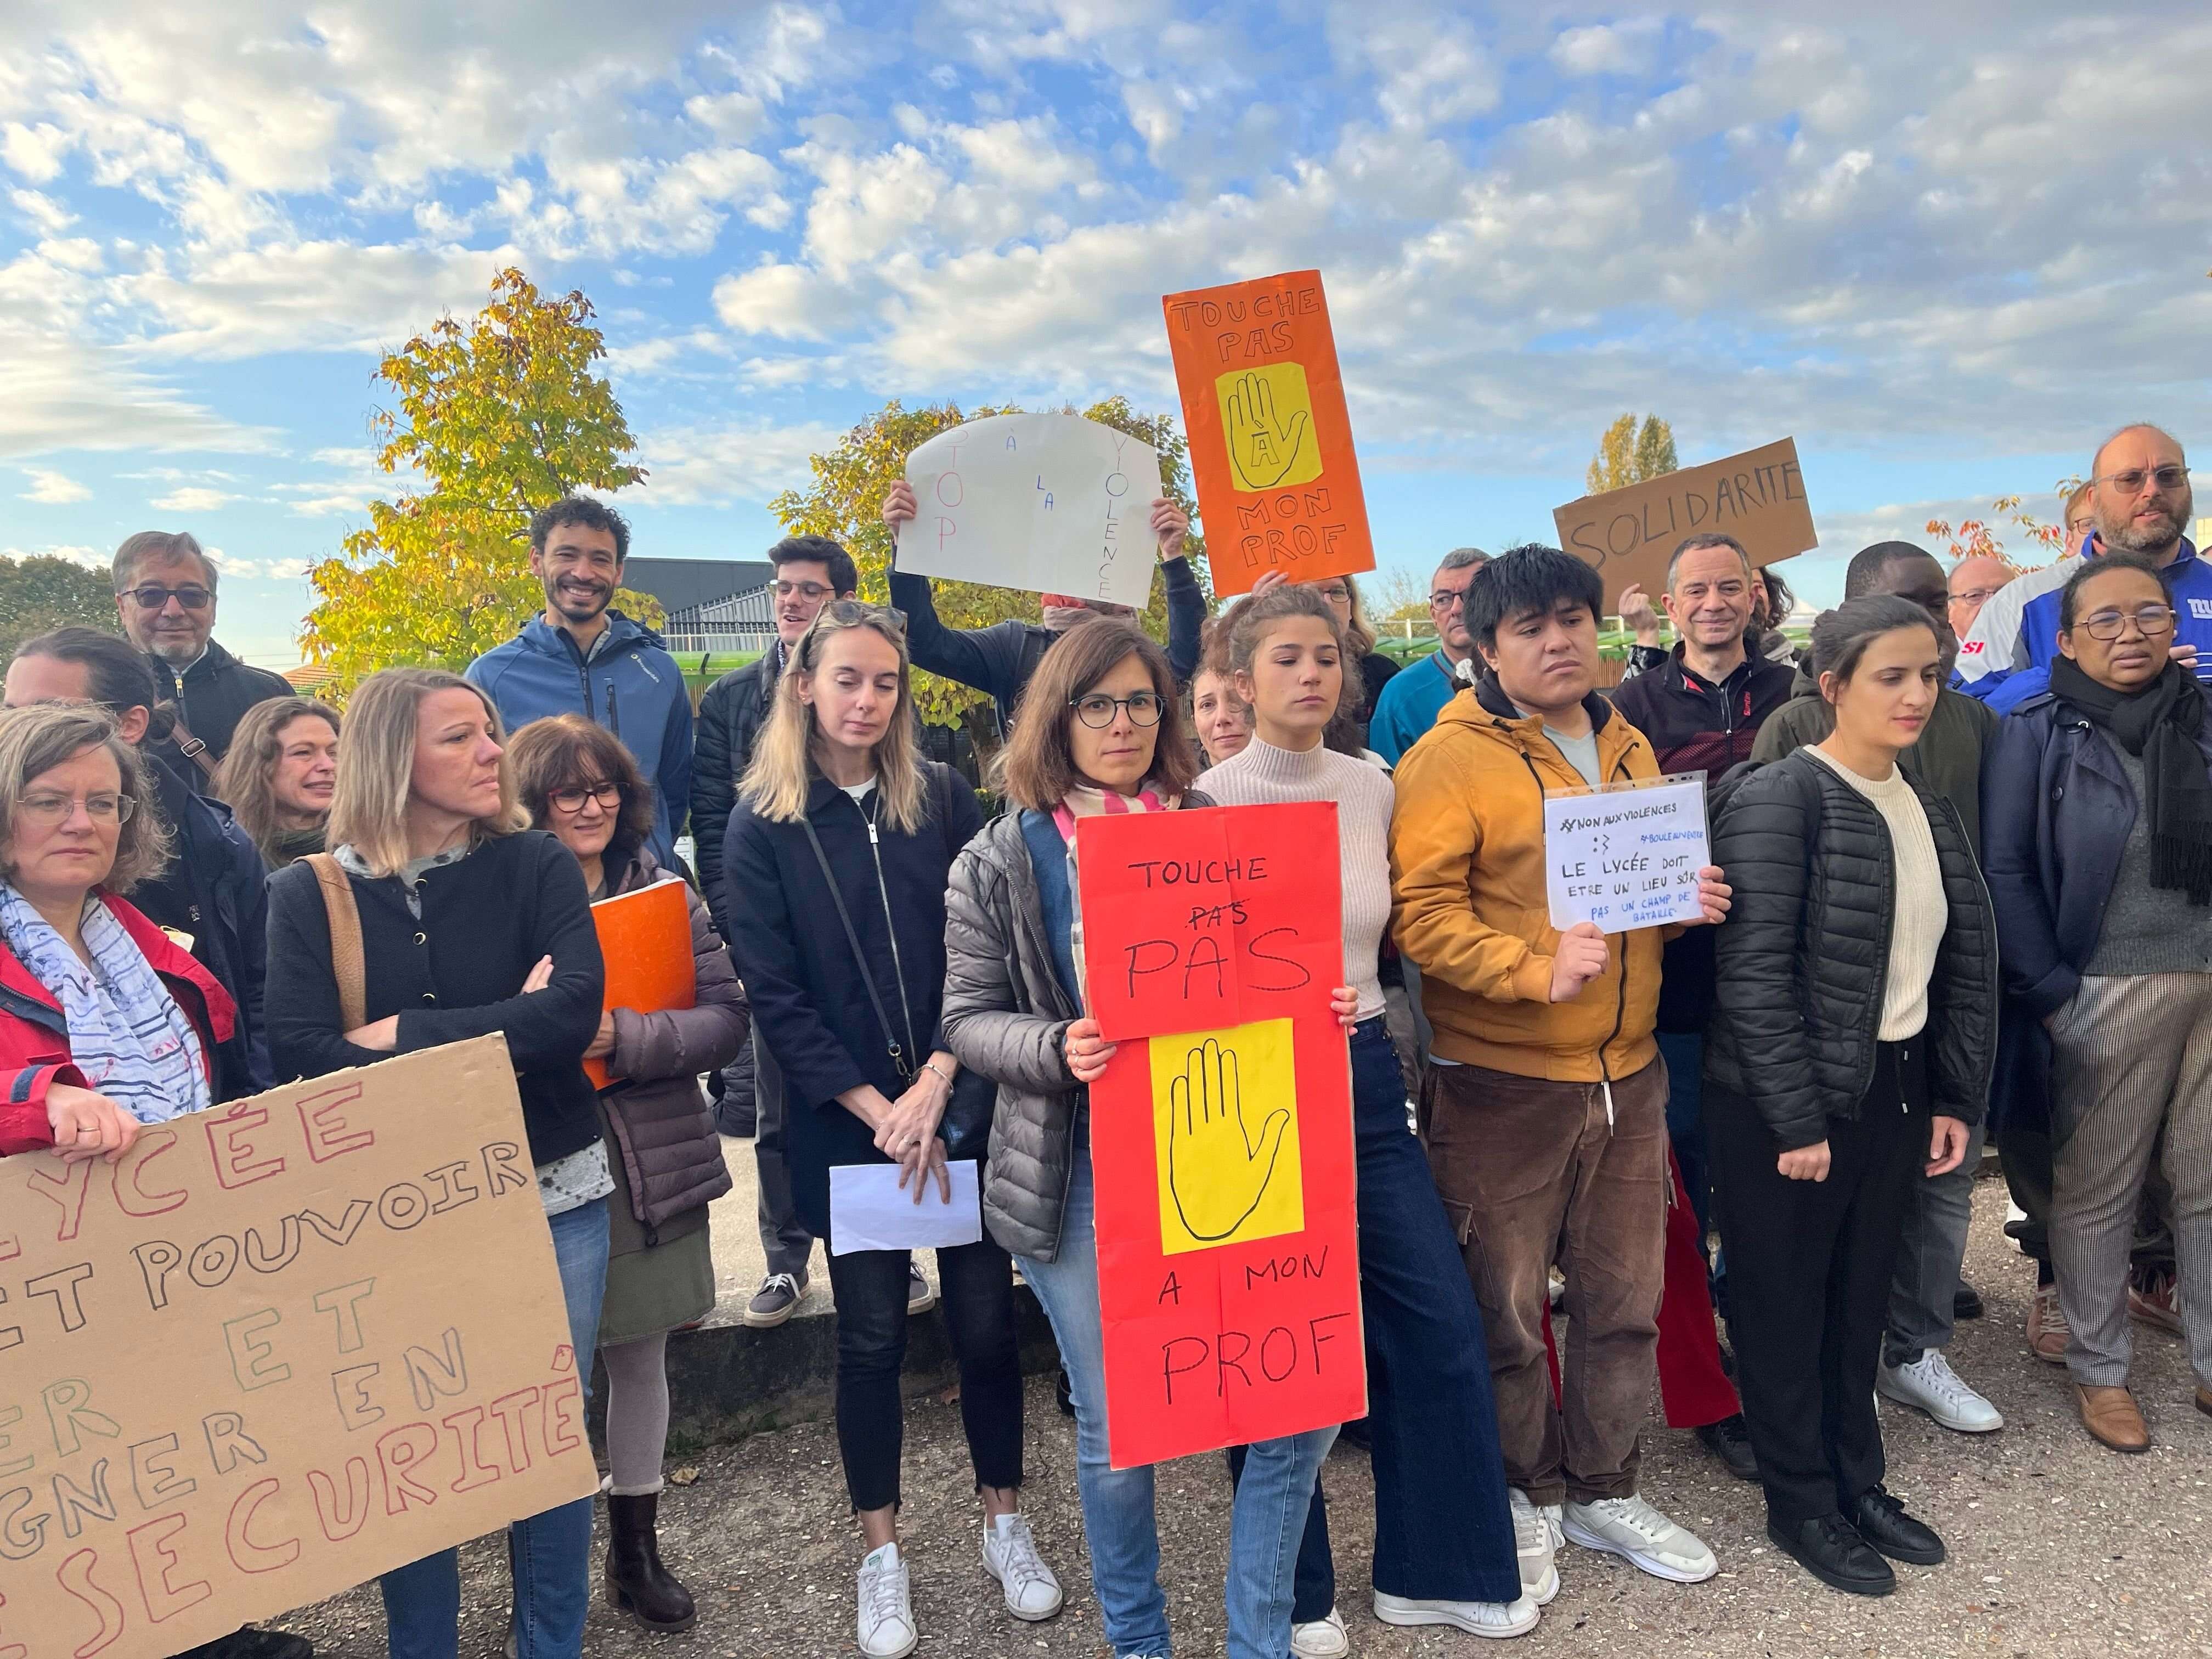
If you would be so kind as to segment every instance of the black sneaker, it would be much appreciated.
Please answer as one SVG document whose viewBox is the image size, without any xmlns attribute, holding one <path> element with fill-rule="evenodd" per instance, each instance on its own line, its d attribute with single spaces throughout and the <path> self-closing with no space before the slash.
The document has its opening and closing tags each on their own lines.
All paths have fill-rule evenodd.
<svg viewBox="0 0 2212 1659">
<path fill-rule="evenodd" d="M 1881 1597 L 1894 1591 L 1896 1581 L 1893 1570 L 1841 1514 L 1832 1514 L 1802 1522 L 1788 1530 L 1771 1519 L 1766 1534 L 1775 1545 L 1819 1580 L 1834 1589 L 1854 1595 Z"/>
<path fill-rule="evenodd" d="M 1907 1513 L 1901 1501 L 1879 1485 L 1859 1497 L 1849 1518 L 1861 1536 L 1872 1547 L 1887 1558 L 1911 1565 L 1933 1566 L 1945 1561 L 1947 1548 L 1932 1529 Z"/>
<path fill-rule="evenodd" d="M 787 1272 L 769 1274 L 757 1292 L 748 1303 L 742 1316 L 744 1325 L 752 1328 L 774 1328 L 791 1319 L 805 1294 L 805 1280 Z"/>
<path fill-rule="evenodd" d="M 1695 1431 L 1698 1440 L 1737 1478 L 1747 1481 L 1757 1481 L 1759 1477 L 1758 1462 L 1743 1416 L 1739 1413 L 1716 1423 L 1700 1426 Z"/>
<path fill-rule="evenodd" d="M 1954 1320 L 1972 1320 L 1983 1317 L 1985 1310 L 1983 1300 L 1972 1287 L 1962 1283 L 1954 1295 Z"/>
<path fill-rule="evenodd" d="M 307 1638 L 289 1632 L 246 1628 L 180 1654 L 176 1659 L 311 1659 L 314 1650 Z"/>
</svg>

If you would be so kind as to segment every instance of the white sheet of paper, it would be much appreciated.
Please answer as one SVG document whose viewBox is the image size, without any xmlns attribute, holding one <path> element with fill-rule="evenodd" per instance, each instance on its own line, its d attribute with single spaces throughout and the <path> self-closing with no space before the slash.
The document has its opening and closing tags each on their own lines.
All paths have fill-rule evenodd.
<svg viewBox="0 0 2212 1659">
<path fill-rule="evenodd" d="M 1543 806 L 1550 923 L 1561 931 L 1589 920 L 1609 934 L 1699 918 L 1697 872 L 1711 863 L 1703 775 L 1618 786 L 1601 791 L 1547 793 Z"/>
<path fill-rule="evenodd" d="M 1149 515 L 1161 493 L 1158 453 L 1137 439 L 1076 415 L 1024 414 L 988 416 L 938 434 L 909 453 L 904 474 L 917 498 L 919 515 L 902 527 L 896 561 L 900 571 L 1042 592 L 1060 592 L 1142 608 L 1149 598 L 1158 555 Z"/>
<path fill-rule="evenodd" d="M 842 1255 L 862 1250 L 951 1247 L 978 1242 L 981 1237 L 978 1163 L 966 1160 L 948 1163 L 951 1200 L 939 1200 L 934 1177 L 927 1178 L 921 1202 L 915 1203 L 911 1186 L 902 1191 L 897 1184 L 900 1167 L 888 1163 L 833 1167 L 830 1170 L 832 1253 Z"/>
</svg>

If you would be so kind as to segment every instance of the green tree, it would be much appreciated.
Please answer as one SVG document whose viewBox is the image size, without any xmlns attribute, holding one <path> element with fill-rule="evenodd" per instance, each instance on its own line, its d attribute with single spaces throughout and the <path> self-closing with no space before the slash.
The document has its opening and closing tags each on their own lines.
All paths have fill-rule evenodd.
<svg viewBox="0 0 2212 1659">
<path fill-rule="evenodd" d="M 108 574 L 54 556 L 32 556 L 19 561 L 0 555 L 0 661 L 6 661 L 23 641 L 55 628 L 77 623 L 112 633 L 119 631 L 116 604 Z"/>
<path fill-rule="evenodd" d="M 1646 415 L 1640 427 L 1632 413 L 1624 413 L 1611 423 L 1601 437 L 1599 447 L 1586 472 L 1586 495 L 1598 495 L 1677 471 L 1679 463 L 1670 424 L 1655 415 Z"/>
<path fill-rule="evenodd" d="M 908 410 L 896 398 L 855 425 L 830 451 L 811 457 L 811 483 L 779 495 L 769 507 L 788 532 L 827 535 L 850 551 L 859 568 L 862 599 L 885 603 L 894 541 L 879 513 L 890 483 L 904 476 L 906 456 L 932 436 L 973 419 L 1024 411 L 1015 405 L 993 404 L 965 413 L 951 403 Z M 1186 444 L 1172 416 L 1142 414 L 1118 395 L 1082 410 L 1063 409 L 1133 435 L 1159 453 L 1162 492 L 1194 515 Z M 1037 596 L 1017 590 L 963 582 L 933 581 L 934 609 L 948 627 L 975 628 L 1012 618 L 1036 619 Z M 915 696 L 925 719 L 935 724 L 969 720 L 990 706 L 984 694 L 932 675 L 915 678 Z M 1164 589 L 1156 581 L 1143 623 L 1156 638 L 1165 636 Z M 1194 530 L 1185 548 L 1206 582 L 1203 540 Z"/>
<path fill-rule="evenodd" d="M 514 633 L 543 603 L 542 587 L 527 572 L 528 524 L 534 512 L 575 490 L 609 494 L 643 480 L 646 470 L 623 459 L 637 448 L 609 381 L 592 367 L 606 352 L 591 303 L 580 291 L 544 298 L 520 270 L 508 267 L 492 279 L 490 303 L 465 324 L 448 316 L 382 360 L 374 377 L 398 402 L 371 415 L 379 468 L 396 477 L 409 470 L 428 488 L 369 504 L 370 524 L 346 536 L 339 553 L 309 571 L 317 601 L 303 622 L 301 643 L 311 659 L 331 668 L 331 692 L 342 696 L 377 668 L 422 663 L 458 670 Z M 629 614 L 654 623 L 661 619 L 658 602 L 625 590 L 615 600 Z"/>
</svg>

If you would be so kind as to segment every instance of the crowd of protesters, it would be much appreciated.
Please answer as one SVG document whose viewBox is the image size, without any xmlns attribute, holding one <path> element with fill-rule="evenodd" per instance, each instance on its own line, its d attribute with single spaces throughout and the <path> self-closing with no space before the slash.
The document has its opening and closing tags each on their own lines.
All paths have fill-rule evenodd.
<svg viewBox="0 0 2212 1659">
<path fill-rule="evenodd" d="M 2154 426 L 2110 437 L 2067 508 L 2065 558 L 2039 573 L 1875 543 L 1799 646 L 1787 586 L 1726 533 L 1692 534 L 1674 550 L 1656 604 L 1631 589 L 1619 608 L 1639 640 L 1617 689 L 1600 690 L 1598 574 L 1552 547 L 1452 550 L 1431 581 L 1435 650 L 1404 668 L 1378 651 L 1356 580 L 1268 577 L 1212 620 L 1171 504 L 1152 514 L 1170 619 L 1164 650 L 1121 607 L 1046 594 L 1041 623 L 946 628 L 921 577 L 893 574 L 890 608 L 862 604 L 848 550 L 817 535 L 774 547 L 775 646 L 692 702 L 657 635 L 612 610 L 630 532 L 605 506 L 564 499 L 531 527 L 544 611 L 462 675 L 397 667 L 370 676 L 339 713 L 216 644 L 216 568 L 188 534 L 135 534 L 113 561 L 120 633 L 65 627 L 24 642 L 7 667 L 0 748 L 0 1152 L 117 1158 L 147 1125 L 274 1086 L 495 1030 L 508 1042 L 575 1350 L 605 1360 L 606 1595 L 648 1631 L 686 1630 L 699 1611 L 658 1547 L 669 1336 L 714 1305 L 707 1206 L 732 1186 L 705 1078 L 754 1140 L 766 1276 L 743 1316 L 773 1327 L 803 1300 L 836 1168 L 874 1163 L 945 1193 L 951 1161 L 980 1160 L 982 1238 L 938 1252 L 935 1293 L 905 1250 L 833 1252 L 836 1435 L 862 1549 L 853 1605 L 860 1652 L 897 1659 L 921 1642 L 898 1531 L 907 1322 L 941 1295 L 978 1503 L 980 1556 L 1015 1620 L 1053 1618 L 1065 1595 L 1026 1518 L 1016 1268 L 1042 1305 L 1062 1357 L 1091 1583 L 1115 1659 L 1164 1659 L 1170 1644 L 1153 1470 L 1112 1466 L 1107 1443 L 1089 1089 L 1113 1057 L 1086 991 L 1076 827 L 1087 816 L 1326 800 L 1337 809 L 1344 957 L 1334 1001 L 1350 1062 L 1370 1413 L 1355 1430 L 1375 1474 L 1371 1608 L 1379 1620 L 1506 1638 L 1534 1629 L 1578 1547 L 1690 1585 L 1721 1565 L 1640 1480 L 1647 1399 L 1765 1495 L 1773 1544 L 1826 1585 L 1878 1595 L 1946 1545 L 1886 1484 L 1878 1395 L 1965 1434 L 2000 1431 L 2002 1416 L 1944 1357 L 1957 1320 L 1982 1311 L 1961 1271 L 1981 1148 L 1992 1134 L 2037 1279 L 2027 1346 L 2069 1373 L 2084 1431 L 2115 1452 L 2144 1451 L 2166 1407 L 2130 1389 L 2131 1319 L 2186 1337 L 2200 1410 L 2212 1414 L 2212 734 L 2198 662 L 2212 641 L 2212 577 L 2184 534 L 2193 503 L 2181 446 Z M 1615 933 L 1548 921 L 1544 797 L 1682 775 L 1704 775 L 1712 847 L 1690 925 Z M 1338 1426 L 1228 1449 L 1234 1492 L 1222 1615 L 1234 1659 L 1347 1654 L 1319 1472 Z M 695 1006 L 606 1010 L 594 901 L 688 879 Z M 514 1523 L 512 1653 L 573 1659 L 582 1644 L 595 1500 Z M 1007 732 L 986 794 L 924 752 L 916 669 L 988 693 Z M 462 1591 L 451 1550 L 383 1576 L 391 1653 L 452 1656 Z M 307 1659 L 300 1638 L 248 1628 L 196 1651 L 212 1659 Z M 883 507 L 894 528 L 915 509 L 901 483 Z"/>
</svg>

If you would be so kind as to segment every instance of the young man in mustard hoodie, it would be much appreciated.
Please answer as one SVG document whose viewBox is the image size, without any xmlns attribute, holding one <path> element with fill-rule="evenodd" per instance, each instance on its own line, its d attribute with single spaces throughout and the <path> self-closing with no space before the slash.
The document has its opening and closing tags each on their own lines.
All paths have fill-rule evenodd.
<svg viewBox="0 0 2212 1659">
<path fill-rule="evenodd" d="M 1398 766 L 1392 842 L 1395 939 L 1422 974 L 1424 1006 L 1433 1030 L 1428 1119 L 1431 1164 L 1448 1211 L 1460 1227 L 1486 1330 L 1505 1464 L 1524 1553 L 1571 1540 L 1676 1583 L 1699 1583 L 1718 1571 L 1711 1551 L 1638 1494 L 1638 1436 L 1654 1382 L 1668 1192 L 1665 1069 L 1653 1037 L 1665 928 L 1644 928 L 1609 938 L 1588 921 L 1560 933 L 1549 924 L 1541 810 L 1546 792 L 1657 777 L 1652 745 L 1594 689 L 1602 585 L 1594 568 L 1553 548 L 1515 548 L 1483 568 L 1467 592 L 1466 616 L 1487 676 L 1453 701 Z M 1542 1323 L 1554 1261 L 1567 1277 L 1561 1402 L 1552 1395 Z M 1717 868 L 1699 872 L 1705 921 L 1723 920 L 1729 896 Z"/>
</svg>

